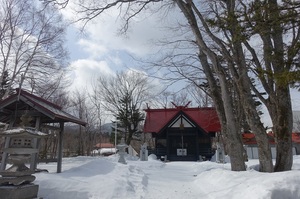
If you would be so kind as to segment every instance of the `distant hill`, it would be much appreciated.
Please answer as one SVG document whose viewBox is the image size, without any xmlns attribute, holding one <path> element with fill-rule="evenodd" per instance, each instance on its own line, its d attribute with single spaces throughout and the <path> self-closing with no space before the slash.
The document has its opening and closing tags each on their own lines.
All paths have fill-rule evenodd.
<svg viewBox="0 0 300 199">
<path fill-rule="evenodd" d="M 113 123 L 106 123 L 101 126 L 101 131 L 102 133 L 106 133 L 111 134 L 112 132 L 115 128 L 115 124 Z M 73 131 L 75 132 L 79 130 L 79 125 L 76 125 L 73 124 L 69 125 L 65 125 L 65 131 L 69 131 L 67 132 Z M 122 131 L 123 132 L 125 131 L 124 128 L 120 130 L 118 126 L 117 129 L 118 127 L 118 131 Z M 139 130 L 142 131 L 142 126 L 140 126 Z M 98 132 L 100 131 L 95 129 L 96 132 Z"/>
<path fill-rule="evenodd" d="M 103 133 L 107 133 L 111 134 L 112 131 L 112 127 L 116 124 L 112 123 L 106 123 L 107 124 L 103 124 L 101 127 L 101 132 Z M 79 125 L 76 125 L 73 124 L 69 125 L 65 125 L 65 131 L 68 132 L 74 132 L 79 131 Z M 98 130 L 97 132 L 99 132 Z"/>
</svg>

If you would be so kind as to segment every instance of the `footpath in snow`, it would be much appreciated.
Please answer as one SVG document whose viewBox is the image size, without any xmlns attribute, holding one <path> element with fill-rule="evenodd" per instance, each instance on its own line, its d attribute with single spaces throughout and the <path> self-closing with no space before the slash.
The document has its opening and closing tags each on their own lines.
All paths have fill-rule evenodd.
<svg viewBox="0 0 300 199">
<path fill-rule="evenodd" d="M 59 174 L 55 173 L 56 169 L 56 163 L 39 164 L 38 168 L 43 169 L 47 169 L 50 173 L 38 173 L 34 175 L 37 177 L 35 183 L 39 185 L 39 197 L 46 199 L 130 199 L 197 199 L 201 198 L 210 199 L 287 199 L 300 199 L 300 156 L 294 156 L 293 171 L 274 173 L 260 173 L 253 169 L 257 166 L 257 160 L 250 160 L 247 164 L 249 169 L 244 172 L 236 172 L 230 171 L 230 164 L 218 164 L 214 162 L 170 162 L 166 163 L 156 159 L 152 156 L 149 157 L 149 161 L 139 161 L 137 158 L 127 157 L 127 165 L 117 163 L 118 157 L 114 155 L 107 157 L 87 157 L 63 158 L 63 172 Z"/>
</svg>

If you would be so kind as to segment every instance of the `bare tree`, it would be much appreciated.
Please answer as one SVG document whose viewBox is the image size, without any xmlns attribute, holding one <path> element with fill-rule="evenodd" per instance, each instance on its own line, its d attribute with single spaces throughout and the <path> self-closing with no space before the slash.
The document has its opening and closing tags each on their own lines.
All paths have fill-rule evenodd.
<svg viewBox="0 0 300 199">
<path fill-rule="evenodd" d="M 4 74 L 5 71 L 8 71 L 10 81 L 7 89 L 3 96 L 4 98 L 8 96 L 12 88 L 20 85 L 21 84 L 28 89 L 41 90 L 41 88 L 50 92 L 56 89 L 59 85 L 60 80 L 63 78 L 64 72 L 64 68 L 66 64 L 67 53 L 63 45 L 64 43 L 64 34 L 66 26 L 57 10 L 50 6 L 43 8 L 40 3 L 34 0 L 27 1 L 17 0 L 8 0 L 0 3 L 0 62 L 0 74 Z M 2 81 L 3 75 L 0 75 L 1 81 Z M 49 88 L 45 89 L 46 84 Z"/>
<path fill-rule="evenodd" d="M 170 99 L 172 95 L 172 92 L 168 91 L 164 91 L 162 92 L 158 95 L 156 97 L 154 102 L 152 102 L 150 106 L 158 107 L 162 107 L 165 108 L 170 107 L 170 105 L 171 99 Z"/>
<path fill-rule="evenodd" d="M 167 108 L 171 108 L 175 106 L 181 106 L 192 105 L 193 98 L 191 97 L 189 91 L 188 93 L 187 87 L 176 92 L 166 91 L 164 91 L 156 95 L 155 99 L 153 101 L 152 100 L 150 105 L 148 102 L 148 106 L 160 108 L 162 107 Z"/>
<path fill-rule="evenodd" d="M 171 100 L 172 104 L 176 105 L 177 106 L 184 106 L 191 103 L 191 101 L 189 97 L 188 92 L 187 92 L 184 90 L 180 91 L 182 92 L 177 92 L 171 95 Z"/>
<path fill-rule="evenodd" d="M 121 72 L 116 74 L 116 76 L 102 76 L 98 77 L 96 85 L 97 87 L 95 88 L 103 103 L 103 107 L 119 120 L 121 124 L 127 133 L 126 136 L 126 140 L 127 144 L 130 144 L 133 134 L 137 132 L 139 123 L 143 120 L 143 115 L 140 110 L 145 102 L 150 99 L 151 95 L 151 85 L 146 77 L 143 73 L 135 71 L 128 71 L 126 72 Z"/>
<path fill-rule="evenodd" d="M 98 131 L 98 133 L 97 134 L 100 141 L 101 142 L 105 141 L 103 139 L 104 136 L 102 130 L 102 126 L 107 118 L 108 118 L 108 115 L 105 109 L 102 105 L 102 93 L 98 92 L 97 87 L 97 82 L 96 84 L 93 80 L 91 87 L 92 87 L 92 91 L 88 94 L 89 98 L 90 103 L 91 101 L 91 105 L 93 108 L 94 113 L 95 111 L 95 122 L 94 126 L 96 131 Z"/>
<path fill-rule="evenodd" d="M 87 109 L 87 105 L 86 100 L 87 97 L 85 92 L 81 92 L 78 90 L 75 90 L 71 99 L 71 108 L 76 116 L 80 119 L 85 120 L 87 119 L 86 115 L 88 111 Z M 83 127 L 79 125 L 79 129 L 77 143 L 77 147 L 78 145 L 77 151 L 79 155 L 85 155 L 86 149 L 87 148 L 86 145 L 87 133 Z M 87 127 L 88 129 L 90 125 L 87 121 Z"/>
<path fill-rule="evenodd" d="M 213 106 L 213 102 L 210 96 L 209 95 L 208 91 L 206 89 L 208 88 L 202 88 L 205 86 L 194 85 L 196 84 L 192 84 L 187 87 L 187 91 L 192 98 L 199 107 L 211 107 Z"/>
<path fill-rule="evenodd" d="M 260 170 L 269 172 L 273 171 L 269 143 L 259 116 L 256 106 L 254 94 L 266 105 L 271 116 L 276 137 L 277 153 L 275 171 L 290 170 L 292 165 L 292 151 L 291 138 L 292 120 L 291 103 L 289 85 L 299 81 L 299 41 L 299 12 L 300 3 L 296 1 L 250 1 L 234 0 L 224 1 L 214 0 L 197 2 L 190 0 L 176 0 L 164 2 L 162 8 L 176 5 L 184 15 L 187 23 L 183 25 L 189 28 L 195 39 L 190 41 L 198 51 L 197 57 L 210 87 L 210 93 L 218 112 L 222 125 L 225 137 L 230 146 L 233 170 L 241 170 L 245 169 L 240 160 L 242 148 L 238 125 L 234 115 L 235 106 L 230 91 L 231 87 L 235 88 L 248 124 L 256 135 L 259 149 Z M 115 1 L 93 1 L 81 6 L 81 19 L 87 22 L 93 19 L 112 7 L 119 6 L 121 15 L 125 18 L 124 31 L 128 28 L 129 21 L 151 6 L 151 2 L 159 3 L 163 1 Z M 259 86 L 261 85 L 268 96 L 261 95 Z M 176 73 L 185 71 L 177 68 Z M 259 81 L 252 81 L 255 75 Z M 196 56 L 193 55 L 189 57 L 195 60 Z"/>
<path fill-rule="evenodd" d="M 194 49 L 199 50 L 198 55 L 192 55 L 193 60 L 200 60 L 203 69 L 200 71 L 203 71 L 210 86 L 210 92 L 219 116 L 221 123 L 223 135 L 228 147 L 227 150 L 231 158 L 231 162 L 232 170 L 238 171 L 245 170 L 244 157 L 243 155 L 244 151 L 238 123 L 237 123 L 234 111 L 234 105 L 229 90 L 231 84 L 228 83 L 228 70 L 222 67 L 222 62 L 220 59 L 219 55 L 207 46 L 200 31 L 200 27 L 197 26 L 197 22 L 194 13 L 189 4 L 182 1 L 175 1 L 175 2 L 185 15 L 188 21 L 193 23 L 194 27 L 191 26 L 191 30 L 197 32 L 197 41 L 191 41 L 195 44 Z M 89 6 L 84 6 L 88 4 L 83 4 L 82 9 L 79 13 L 83 14 L 82 20 L 88 21 L 96 17 L 108 9 L 115 6 L 120 6 L 122 8 L 126 7 L 124 15 L 125 21 L 124 30 L 128 29 L 128 25 L 131 18 L 139 14 L 150 5 L 151 1 L 137 2 L 139 1 L 118 1 L 106 2 L 90 2 Z M 185 70 L 182 68 L 178 68 L 176 64 L 176 73 L 182 75 Z M 173 2 L 167 2 L 163 7 L 170 5 L 174 5 Z M 111 92 L 116 89 L 107 89 L 108 93 L 112 96 Z M 185 9 L 185 6 L 189 6 L 189 10 Z M 172 73 L 175 70 L 169 69 Z M 113 100 L 115 104 L 118 100 Z M 105 84 L 101 87 L 107 87 Z M 188 61 L 191 59 L 187 59 L 184 61 Z M 187 66 L 184 64 L 180 66 Z M 199 44 L 203 44 L 200 47 Z M 195 74 L 199 74 L 199 70 L 198 72 Z M 183 78 L 187 78 L 184 75 Z"/>
</svg>

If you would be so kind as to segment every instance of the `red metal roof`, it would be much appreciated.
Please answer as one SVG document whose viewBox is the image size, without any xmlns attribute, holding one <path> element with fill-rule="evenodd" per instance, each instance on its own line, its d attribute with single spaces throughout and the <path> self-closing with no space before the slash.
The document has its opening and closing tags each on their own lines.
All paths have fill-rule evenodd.
<svg viewBox="0 0 300 199">
<path fill-rule="evenodd" d="M 114 144 L 108 143 L 98 143 L 93 147 L 98 148 L 114 148 L 115 147 Z"/>
<path fill-rule="evenodd" d="M 155 109 L 145 109 L 146 113 L 146 117 L 144 127 L 144 132 L 153 133 L 158 133 L 172 120 L 181 112 L 188 116 L 190 120 L 199 126 L 207 132 L 217 132 L 221 131 L 221 128 L 219 120 L 217 114 L 216 110 L 213 108 L 205 107 L 207 108 L 192 108 L 182 107 L 180 106 L 175 108 Z"/>
<path fill-rule="evenodd" d="M 243 133 L 242 135 L 243 143 L 247 145 L 254 145 L 258 144 L 256 142 L 255 135 L 252 133 Z M 297 143 L 300 144 L 300 133 L 292 133 L 292 141 L 293 143 Z M 268 134 L 267 132 L 270 144 L 275 144 L 275 141 L 273 132 L 269 132 Z"/>
</svg>

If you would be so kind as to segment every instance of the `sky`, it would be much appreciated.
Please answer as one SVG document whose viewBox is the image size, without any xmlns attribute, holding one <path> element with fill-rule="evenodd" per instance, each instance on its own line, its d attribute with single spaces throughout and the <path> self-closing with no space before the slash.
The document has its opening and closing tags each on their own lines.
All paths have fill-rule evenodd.
<svg viewBox="0 0 300 199">
<path fill-rule="evenodd" d="M 73 87 L 79 88 L 99 74 L 112 74 L 118 71 L 128 70 L 130 68 L 141 69 L 137 66 L 140 64 L 135 58 L 141 59 L 145 58 L 151 54 L 155 53 L 158 49 L 154 42 L 151 42 L 162 38 L 167 33 L 162 27 L 164 23 L 170 24 L 170 21 L 165 17 L 162 21 L 159 15 L 155 15 L 148 17 L 146 15 L 138 19 L 133 20 L 126 34 L 120 34 L 120 29 L 123 23 L 119 16 L 119 11 L 117 10 L 111 9 L 109 13 L 105 13 L 96 19 L 87 24 L 83 33 L 79 32 L 79 30 L 82 26 L 78 23 L 69 27 L 67 34 L 67 44 L 70 54 L 70 63 L 71 67 L 74 71 L 74 77 L 77 81 L 74 81 Z M 63 10 L 63 13 L 66 19 L 72 19 L 73 16 L 70 10 Z M 171 17 L 173 21 L 177 17 Z"/>
<path fill-rule="evenodd" d="M 83 157 L 63 158 L 62 167 L 62 173 L 56 173 L 56 163 L 41 163 L 37 165 L 38 169 L 46 169 L 48 172 L 35 173 L 36 179 L 34 183 L 39 185 L 38 197 L 45 199 L 127 199 L 185 199 L 183 198 L 194 199 L 204 198 L 211 199 L 273 199 L 300 199 L 300 156 L 294 156 L 294 163 L 291 171 L 272 173 L 261 173 L 257 171 L 258 165 L 258 159 L 251 159 L 246 163 L 248 171 L 236 172 L 230 170 L 230 163 L 221 164 L 212 161 L 200 162 L 164 162 L 157 160 L 154 155 L 150 155 L 147 161 L 141 161 L 136 157 L 127 155 L 125 159 L 127 164 L 118 163 L 119 155 L 113 155 L 108 157 Z"/>
<path fill-rule="evenodd" d="M 144 12 L 143 15 L 133 19 L 129 27 L 127 34 L 120 34 L 120 29 L 124 21 L 119 17 L 119 12 L 116 8 L 104 13 L 86 25 L 84 33 L 78 31 L 82 24 L 74 24 L 68 28 L 67 37 L 67 47 L 70 53 L 70 64 L 72 71 L 73 84 L 71 89 L 86 89 L 91 82 L 95 80 L 98 75 L 102 74 L 111 75 L 118 71 L 123 71 L 132 68 L 138 70 L 142 70 L 139 66 L 141 63 L 135 60 L 135 58 L 144 59 L 156 53 L 159 49 L 155 42 L 162 39 L 171 34 L 169 29 L 164 27 L 169 27 L 183 19 L 174 8 L 168 15 L 160 14 L 151 15 L 150 13 Z M 291 91 L 293 110 L 300 110 L 300 92 L 296 90 Z M 264 115 L 262 116 L 265 126 L 273 126 L 265 108 L 263 108 Z M 70 10 L 62 10 L 65 18 L 70 20 L 74 16 Z M 171 91 L 178 91 L 178 84 L 170 88 Z M 159 76 L 163 74 L 155 74 Z"/>
</svg>

